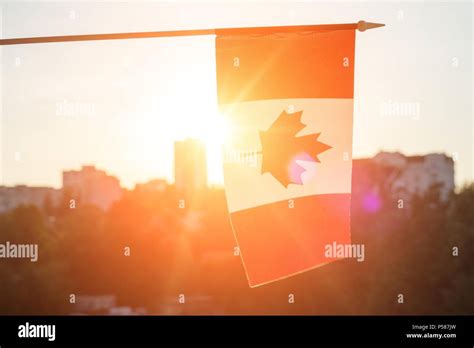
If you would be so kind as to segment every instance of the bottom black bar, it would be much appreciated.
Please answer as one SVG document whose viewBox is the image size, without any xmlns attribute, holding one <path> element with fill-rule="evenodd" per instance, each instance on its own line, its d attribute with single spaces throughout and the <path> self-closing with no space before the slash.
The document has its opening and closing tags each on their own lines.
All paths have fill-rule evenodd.
<svg viewBox="0 0 474 348">
<path fill-rule="evenodd" d="M 134 346 L 145 344 L 174 344 L 178 343 L 197 344 L 255 343 L 264 344 L 284 343 L 291 345 L 299 343 L 324 344 L 368 344 L 419 345 L 474 346 L 474 320 L 472 316 L 325 316 L 123 316 L 2 316 L 0 320 L 0 348 L 18 345 L 96 344 L 123 344 Z"/>
</svg>

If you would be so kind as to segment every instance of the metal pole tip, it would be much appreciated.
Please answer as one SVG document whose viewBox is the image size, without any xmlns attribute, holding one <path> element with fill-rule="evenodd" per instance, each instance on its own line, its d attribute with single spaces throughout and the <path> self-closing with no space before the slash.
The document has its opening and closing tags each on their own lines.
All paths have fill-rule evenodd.
<svg viewBox="0 0 474 348">
<path fill-rule="evenodd" d="M 385 26 L 385 24 L 376 23 L 366 22 L 362 20 L 357 23 L 357 27 L 358 31 L 363 32 L 367 30 Z"/>
</svg>

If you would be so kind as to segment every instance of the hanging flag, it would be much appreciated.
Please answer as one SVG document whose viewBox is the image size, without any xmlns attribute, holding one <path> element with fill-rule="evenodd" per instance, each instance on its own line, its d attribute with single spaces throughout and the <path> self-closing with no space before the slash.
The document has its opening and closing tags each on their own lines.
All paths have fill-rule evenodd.
<svg viewBox="0 0 474 348">
<path fill-rule="evenodd" d="M 350 215 L 353 100 L 355 29 L 339 28 L 256 35 L 248 34 L 216 33 L 216 67 L 219 109 L 230 121 L 233 131 L 224 151 L 224 184 L 231 221 L 249 283 L 253 287 L 309 270 L 339 259 L 326 251 L 333 245 L 350 244 Z"/>
</svg>

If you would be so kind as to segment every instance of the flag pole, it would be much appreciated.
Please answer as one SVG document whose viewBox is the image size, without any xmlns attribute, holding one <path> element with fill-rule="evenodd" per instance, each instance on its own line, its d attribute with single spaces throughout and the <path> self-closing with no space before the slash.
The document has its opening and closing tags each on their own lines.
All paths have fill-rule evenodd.
<svg viewBox="0 0 474 348">
<path fill-rule="evenodd" d="M 368 22 L 362 20 L 357 23 L 357 30 L 361 32 L 363 32 L 367 30 L 373 29 L 385 26 L 385 24 Z"/>
<path fill-rule="evenodd" d="M 373 23 L 362 21 L 357 23 L 337 24 L 307 25 L 287 26 L 251 27 L 230 28 L 208 29 L 185 30 L 169 31 L 142 32 L 124 33 L 96 34 L 58 36 L 20 38 L 0 39 L 0 46 L 41 43 L 71 42 L 86 41 L 111 40 L 135 39 L 168 37 L 199 36 L 208 35 L 265 35 L 277 33 L 288 33 L 304 31 L 335 30 L 348 30 L 353 29 L 362 32 L 372 29 L 384 26 L 386 24 Z"/>
</svg>

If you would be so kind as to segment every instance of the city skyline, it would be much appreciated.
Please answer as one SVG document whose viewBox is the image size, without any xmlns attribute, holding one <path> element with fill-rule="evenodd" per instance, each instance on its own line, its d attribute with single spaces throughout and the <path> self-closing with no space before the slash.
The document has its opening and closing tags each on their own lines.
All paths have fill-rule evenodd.
<svg viewBox="0 0 474 348">
<path fill-rule="evenodd" d="M 175 142 L 174 157 L 174 175 L 172 179 L 168 180 L 164 177 L 155 177 L 145 182 L 134 182 L 134 188 L 138 185 L 145 184 L 157 180 L 163 181 L 169 184 L 174 184 L 178 181 L 177 187 L 183 192 L 186 181 L 197 172 L 198 176 L 196 183 L 190 185 L 199 188 L 205 186 L 209 187 L 221 185 L 209 182 L 207 174 L 207 153 L 205 143 L 196 138 L 187 138 Z M 74 175 L 82 171 L 96 170 L 98 172 L 105 175 L 109 175 L 120 182 L 119 176 L 111 174 L 106 168 L 101 168 L 92 163 L 83 163 L 73 168 L 62 168 L 62 184 L 60 187 L 46 186 L 30 186 L 24 183 L 12 185 L 0 185 L 0 187 L 13 187 L 17 186 L 59 188 L 64 188 L 64 182 L 74 182 Z"/>
<path fill-rule="evenodd" d="M 176 185 L 175 175 L 170 179 L 166 177 L 152 177 L 148 180 L 134 182 L 132 186 L 124 186 L 118 175 L 109 171 L 107 168 L 101 167 L 93 163 L 84 163 L 74 167 L 62 168 L 60 171 L 62 178 L 65 172 L 74 172 L 79 171 L 85 168 L 95 168 L 96 170 L 101 171 L 115 178 L 119 181 L 121 189 L 133 190 L 138 186 L 156 181 L 164 182 L 169 185 Z M 407 159 L 424 158 L 427 156 L 444 156 L 455 163 L 454 159 L 443 153 L 431 153 L 415 155 L 408 155 L 398 152 L 379 151 L 374 157 L 367 157 L 355 158 L 351 161 L 355 162 L 373 160 L 379 156 L 388 154 L 390 156 L 400 156 Z M 19 183 L 11 185 L 5 185 L 0 182 L 0 187 L 19 187 L 23 186 L 30 187 L 61 189 L 63 188 L 63 182 L 61 181 L 60 185 L 56 186 L 46 185 L 30 185 L 26 183 Z M 207 180 L 207 187 L 217 187 L 224 188 L 224 183 L 214 183 Z M 197 141 L 197 139 L 191 138 L 186 138 L 175 143 L 183 143 L 187 141 Z M 455 185 L 455 188 L 460 188 L 465 184 L 470 182 L 466 182 L 459 185 Z M 176 163 L 175 159 L 172 163 Z M 174 170 L 176 172 L 176 166 Z M 454 174 L 455 176 L 455 169 Z"/>
<path fill-rule="evenodd" d="M 169 182 L 162 178 L 154 178 L 146 182 L 138 183 L 131 189 L 122 186 L 120 181 L 114 174 L 101 168 L 89 165 L 82 165 L 80 169 L 62 169 L 62 183 L 59 188 L 21 185 L 13 186 L 0 186 L 0 212 L 11 210 L 22 204 L 41 206 L 49 205 L 58 207 L 64 201 L 64 194 L 70 199 L 83 203 L 95 205 L 103 210 L 109 209 L 113 203 L 120 199 L 125 191 L 150 192 L 164 192 L 170 187 L 174 187 L 172 191 L 190 204 L 207 190 L 212 189 L 224 190 L 223 186 L 206 182 L 206 160 L 202 153 L 203 145 L 195 146 L 196 140 L 190 139 L 186 141 L 177 142 L 175 154 L 176 173 L 178 183 Z M 383 185 L 368 178 L 375 173 L 368 168 L 378 167 L 390 170 L 392 175 L 385 177 L 386 184 L 393 188 L 392 193 L 409 200 L 414 194 L 423 195 L 427 193 L 433 185 L 440 185 L 440 199 L 445 202 L 456 189 L 454 182 L 454 163 L 452 159 L 443 154 L 428 154 L 424 156 L 405 156 L 399 153 L 392 153 L 382 152 L 373 157 L 353 160 L 352 190 L 355 195 L 363 198 L 361 203 L 364 209 L 370 212 L 380 208 L 380 200 L 377 196 L 378 189 L 374 189 L 374 184 Z M 191 148 L 195 150 L 191 152 L 186 151 Z M 463 187 L 457 187 L 460 191 Z"/>
</svg>

